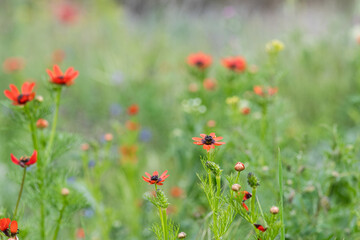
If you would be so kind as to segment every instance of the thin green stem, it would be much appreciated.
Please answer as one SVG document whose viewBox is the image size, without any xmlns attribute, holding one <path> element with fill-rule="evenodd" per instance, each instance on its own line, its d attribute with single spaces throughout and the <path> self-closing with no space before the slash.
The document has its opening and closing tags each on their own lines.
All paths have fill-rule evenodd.
<svg viewBox="0 0 360 240">
<path fill-rule="evenodd" d="M 166 209 L 162 209 L 163 218 L 162 216 L 164 227 L 164 240 L 168 240 L 168 231 L 167 216 Z"/>
<path fill-rule="evenodd" d="M 262 105 L 262 119 L 261 134 L 261 138 L 264 142 L 266 134 L 267 130 L 267 103 L 264 103 L 263 107 Z"/>
<path fill-rule="evenodd" d="M 255 209 L 256 193 L 256 187 L 253 187 L 252 190 L 251 206 L 251 219 L 253 223 L 255 223 L 253 222 L 257 219 L 254 219 L 255 215 Z"/>
<path fill-rule="evenodd" d="M 57 221 L 57 225 L 55 230 L 53 240 L 56 240 L 57 239 L 61 224 L 63 217 L 64 211 L 67 205 L 67 202 L 66 197 L 68 196 L 64 196 L 64 200 L 63 205 L 60 211 L 59 217 Z"/>
<path fill-rule="evenodd" d="M 16 219 L 16 217 L 18 209 L 22 194 L 24 186 L 26 176 L 27 170 L 26 172 L 26 167 L 24 167 L 23 175 L 21 184 L 19 193 L 16 205 L 14 212 L 13 219 Z"/>
<path fill-rule="evenodd" d="M 48 160 L 49 156 L 50 157 L 54 140 L 56 132 L 57 121 L 58 119 L 59 109 L 60 105 L 61 93 L 62 88 L 61 87 L 57 89 L 57 90 L 55 102 L 55 112 L 53 117 L 52 126 L 52 127 L 49 139 L 46 150 L 46 159 Z"/>
<path fill-rule="evenodd" d="M 283 180 L 282 165 L 280 147 L 278 150 L 278 164 L 279 170 L 278 168 L 279 174 L 279 179 L 280 197 L 280 212 L 281 230 L 281 240 L 285 240 L 285 229 L 283 211 Z"/>
<path fill-rule="evenodd" d="M 259 198 L 256 198 L 259 209 L 262 217 L 265 223 L 268 225 L 268 223 L 267 222 L 264 214 L 260 203 Z"/>
</svg>

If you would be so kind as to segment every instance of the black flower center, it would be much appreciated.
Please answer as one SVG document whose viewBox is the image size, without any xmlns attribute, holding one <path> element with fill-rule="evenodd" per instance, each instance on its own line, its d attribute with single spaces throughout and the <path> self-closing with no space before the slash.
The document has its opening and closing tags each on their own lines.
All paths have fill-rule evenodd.
<svg viewBox="0 0 360 240">
<path fill-rule="evenodd" d="M 215 141 L 212 136 L 208 135 L 207 134 L 203 140 L 202 138 L 202 143 L 206 145 L 211 145 L 215 143 Z"/>
<path fill-rule="evenodd" d="M 30 157 L 21 157 L 19 160 L 19 165 L 23 167 L 27 165 L 25 164 L 28 163 L 30 159 Z"/>
<path fill-rule="evenodd" d="M 19 104 L 23 104 L 27 102 L 29 99 L 28 100 L 29 95 L 27 94 L 20 94 L 17 98 L 17 100 Z"/>
<path fill-rule="evenodd" d="M 201 67 L 204 65 L 203 61 L 201 60 L 197 60 L 195 63 L 196 66 Z"/>
<path fill-rule="evenodd" d="M 161 181 L 161 177 L 160 179 L 158 175 L 154 175 L 152 176 L 151 177 L 151 181 L 156 181 L 157 182 Z"/>
</svg>

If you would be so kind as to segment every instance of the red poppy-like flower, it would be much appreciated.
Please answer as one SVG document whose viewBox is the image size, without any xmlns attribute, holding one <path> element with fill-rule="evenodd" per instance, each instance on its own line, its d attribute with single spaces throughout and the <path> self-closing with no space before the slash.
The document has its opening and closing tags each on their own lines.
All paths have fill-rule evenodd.
<svg viewBox="0 0 360 240">
<path fill-rule="evenodd" d="M 73 23 L 77 20 L 79 13 L 78 7 L 74 5 L 69 3 L 64 3 L 66 4 L 63 4 L 55 6 L 55 13 L 59 20 L 64 23 Z"/>
<path fill-rule="evenodd" d="M 246 61 L 243 57 L 239 56 L 235 57 L 229 57 L 222 59 L 222 62 L 223 66 L 230 70 L 237 72 L 241 72 L 245 71 L 246 67 L 247 66 Z"/>
<path fill-rule="evenodd" d="M 17 57 L 10 57 L 6 59 L 3 64 L 3 68 L 4 72 L 9 73 L 11 73 L 22 70 L 25 66 L 25 62 L 23 58 Z"/>
<path fill-rule="evenodd" d="M 245 201 L 252 197 L 252 194 L 247 191 L 242 191 L 238 193 L 237 197 L 242 197 L 241 205 L 242 203 L 242 205 L 246 210 L 247 211 L 249 210 L 247 204 L 246 206 Z"/>
<path fill-rule="evenodd" d="M 244 115 L 248 115 L 251 111 L 251 109 L 249 107 L 245 107 L 241 109 L 241 113 Z"/>
<path fill-rule="evenodd" d="M 197 52 L 199 53 L 190 54 L 187 59 L 188 66 L 189 65 L 203 70 L 209 67 L 212 63 L 212 57 L 209 55 L 205 54 L 201 52 Z"/>
<path fill-rule="evenodd" d="M 65 73 L 62 72 L 58 65 L 54 65 L 53 68 L 53 73 L 51 70 L 47 69 L 47 72 L 51 79 L 50 81 L 55 84 L 61 85 L 65 85 L 69 86 L 73 84 L 75 79 L 76 79 L 79 74 L 79 72 L 74 70 L 74 68 L 72 67 L 68 68 Z"/>
<path fill-rule="evenodd" d="M 1 231 L 8 237 L 15 237 L 18 233 L 18 225 L 17 221 L 12 221 L 8 218 L 3 218 L 1 219 L 0 220 L 0 231 Z"/>
<path fill-rule="evenodd" d="M 160 177 L 159 178 L 159 173 L 156 171 L 154 171 L 152 175 L 146 172 L 145 173 L 147 176 L 147 178 L 143 176 L 144 181 L 148 182 L 150 184 L 163 185 L 163 183 L 168 176 L 169 178 L 169 175 L 166 175 L 168 171 L 166 169 L 165 173 L 164 171 Z"/>
<path fill-rule="evenodd" d="M 201 134 L 199 135 L 203 138 L 195 137 L 191 138 L 195 141 L 194 144 L 199 145 L 203 145 L 203 149 L 207 150 L 209 153 L 210 149 L 215 149 L 215 146 L 217 146 L 225 144 L 225 142 L 216 142 L 223 139 L 223 137 L 216 137 L 215 133 L 210 133 L 209 135 L 203 134 Z"/>
<path fill-rule="evenodd" d="M 254 86 L 253 90 L 255 94 L 261 96 L 265 97 L 268 96 L 272 96 L 276 94 L 278 90 L 276 87 L 269 87 L 265 90 L 266 89 L 262 86 Z"/>
<path fill-rule="evenodd" d="M 133 121 L 128 120 L 128 121 L 125 122 L 125 125 L 127 129 L 131 131 L 135 131 L 139 129 L 140 125 L 137 123 Z"/>
<path fill-rule="evenodd" d="M 179 198 L 183 196 L 184 192 L 182 188 L 175 186 L 173 187 L 172 187 L 170 191 L 171 195 L 175 198 Z"/>
<path fill-rule="evenodd" d="M 78 239 L 82 239 L 85 238 L 85 232 L 83 228 L 78 228 L 76 232 L 76 236 Z"/>
<path fill-rule="evenodd" d="M 137 114 L 139 110 L 139 106 L 137 104 L 133 104 L 129 106 L 127 110 L 128 114 L 131 115 L 135 115 Z"/>
<path fill-rule="evenodd" d="M 11 84 L 9 85 L 10 89 L 11 90 L 5 90 L 4 93 L 6 97 L 13 101 L 13 105 L 24 105 L 28 102 L 34 99 L 35 95 L 35 92 L 32 92 L 33 89 L 35 85 L 35 83 L 26 82 L 22 85 L 21 90 L 21 94 L 15 85 Z"/>
<path fill-rule="evenodd" d="M 204 80 L 203 83 L 204 88 L 209 91 L 215 90 L 217 85 L 216 80 L 211 78 L 208 78 Z"/>
<path fill-rule="evenodd" d="M 13 163 L 20 166 L 24 168 L 25 167 L 35 164 L 37 160 L 37 152 L 35 149 L 31 157 L 24 156 L 19 159 L 17 159 L 12 153 L 11 155 L 11 159 Z"/>
<path fill-rule="evenodd" d="M 262 232 L 264 232 L 268 229 L 266 227 L 265 229 L 262 225 L 258 224 L 254 224 L 255 228 L 256 228 Z"/>
</svg>

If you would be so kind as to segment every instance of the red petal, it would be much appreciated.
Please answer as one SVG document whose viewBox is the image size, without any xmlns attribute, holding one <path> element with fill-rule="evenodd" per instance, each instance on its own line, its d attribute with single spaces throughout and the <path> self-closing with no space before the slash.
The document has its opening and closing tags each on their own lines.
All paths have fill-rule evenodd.
<svg viewBox="0 0 360 240">
<path fill-rule="evenodd" d="M 9 86 L 14 96 L 18 96 L 20 94 L 19 91 L 15 85 L 11 84 Z"/>
<path fill-rule="evenodd" d="M 143 180 L 150 183 L 150 179 L 146 178 L 143 176 L 142 175 Z"/>
<path fill-rule="evenodd" d="M 192 140 L 197 141 L 201 141 L 203 139 L 198 137 L 193 137 Z"/>
<path fill-rule="evenodd" d="M 57 77 L 58 76 L 62 76 L 63 74 L 61 70 L 58 65 L 54 65 L 53 69 L 54 69 L 55 76 Z"/>
<path fill-rule="evenodd" d="M 242 205 L 246 210 L 247 212 L 248 210 L 248 208 L 246 204 L 244 203 L 242 203 Z"/>
<path fill-rule="evenodd" d="M 200 134 L 201 137 L 204 138 L 206 137 L 206 134 Z"/>
<path fill-rule="evenodd" d="M 12 221 L 10 225 L 10 231 L 12 234 L 16 234 L 18 230 L 18 225 L 17 221 Z"/>
<path fill-rule="evenodd" d="M 154 171 L 152 175 L 152 176 L 156 176 L 155 175 L 159 176 L 159 175 L 158 171 Z"/>
<path fill-rule="evenodd" d="M 18 97 L 14 96 L 13 92 L 12 92 L 9 90 L 5 90 L 4 93 L 4 95 L 8 98 L 13 101 L 17 101 L 17 98 Z"/>
<path fill-rule="evenodd" d="M 208 135 L 214 138 L 216 137 L 215 133 L 211 133 Z"/>
<path fill-rule="evenodd" d="M 199 145 L 205 145 L 201 142 L 193 142 L 194 144 Z"/>
<path fill-rule="evenodd" d="M 147 178 L 151 178 L 151 175 L 149 173 L 145 172 L 145 175 L 149 177 Z"/>
<path fill-rule="evenodd" d="M 37 161 L 37 152 L 35 149 L 30 159 L 26 164 L 27 165 L 31 165 L 36 163 Z"/>
<path fill-rule="evenodd" d="M 215 142 L 214 145 L 217 146 L 225 144 L 225 142 Z"/>
<path fill-rule="evenodd" d="M 216 141 L 221 140 L 224 138 L 222 137 L 214 137 L 213 139 Z"/>
<path fill-rule="evenodd" d="M 4 219 L 0 219 L 0 231 L 4 231 L 9 228 L 9 225 L 11 221 L 9 218 L 2 218 Z"/>
<path fill-rule="evenodd" d="M 46 70 L 51 79 L 55 78 L 55 76 L 51 70 L 48 69 Z"/>
<path fill-rule="evenodd" d="M 67 76 L 71 75 L 73 73 L 74 69 L 73 67 L 69 67 L 66 71 L 64 75 Z"/>
<path fill-rule="evenodd" d="M 165 177 L 168 171 L 167 169 L 166 171 L 164 171 L 160 177 L 162 179 Z"/>
<path fill-rule="evenodd" d="M 19 161 L 12 153 L 11 155 L 11 159 L 14 164 L 19 165 Z"/>
</svg>

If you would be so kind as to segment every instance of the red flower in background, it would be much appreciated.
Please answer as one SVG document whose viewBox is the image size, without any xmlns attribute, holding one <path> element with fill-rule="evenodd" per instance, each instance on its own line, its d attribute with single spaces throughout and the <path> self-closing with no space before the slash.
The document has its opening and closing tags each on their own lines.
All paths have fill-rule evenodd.
<svg viewBox="0 0 360 240">
<path fill-rule="evenodd" d="M 262 86 L 254 86 L 253 90 L 256 95 L 263 96 L 272 96 L 276 94 L 278 90 L 278 88 L 274 87 L 269 87 L 266 89 Z"/>
<path fill-rule="evenodd" d="M 168 171 L 166 170 L 159 178 L 159 173 L 156 171 L 154 171 L 152 175 L 146 172 L 145 173 L 147 176 L 147 178 L 143 176 L 144 181 L 148 182 L 150 184 L 163 185 L 163 183 L 168 176 L 169 178 L 169 175 L 166 175 Z"/>
<path fill-rule="evenodd" d="M 17 221 L 12 221 L 8 218 L 4 218 L 0 219 L 0 231 L 1 231 L 8 237 L 13 237 L 17 235 L 18 233 L 18 225 Z"/>
<path fill-rule="evenodd" d="M 73 84 L 75 79 L 76 79 L 79 74 L 79 72 L 74 70 L 74 68 L 72 67 L 68 68 L 65 73 L 62 72 L 58 65 L 54 65 L 53 68 L 53 73 L 51 70 L 47 69 L 47 72 L 51 79 L 50 81 L 55 84 L 61 85 L 65 85 L 69 86 Z"/>
<path fill-rule="evenodd" d="M 25 167 L 35 164 L 37 160 L 37 152 L 35 149 L 31 157 L 24 156 L 19 159 L 17 159 L 12 153 L 11 155 L 11 159 L 13 163 L 20 166 L 24 168 Z"/>
<path fill-rule="evenodd" d="M 189 65 L 203 70 L 209 67 L 212 63 L 212 57 L 209 55 L 205 54 L 201 52 L 197 52 L 199 53 L 190 54 L 187 59 L 188 66 Z"/>
<path fill-rule="evenodd" d="M 135 145 L 124 145 L 120 147 L 119 150 L 121 154 L 121 160 L 124 162 L 129 162 L 133 163 L 137 162 L 137 153 L 138 147 Z"/>
<path fill-rule="evenodd" d="M 140 125 L 137 123 L 133 121 L 128 120 L 128 121 L 125 122 L 125 125 L 127 129 L 131 131 L 135 131 L 139 129 Z"/>
<path fill-rule="evenodd" d="M 204 80 L 203 83 L 204 88 L 209 91 L 215 90 L 217 85 L 216 80 L 211 78 L 208 78 Z"/>
<path fill-rule="evenodd" d="M 127 110 L 128 114 L 132 116 L 132 115 L 136 115 L 137 114 L 139 110 L 139 106 L 137 104 L 133 104 L 129 106 Z"/>
<path fill-rule="evenodd" d="M 21 94 L 15 85 L 11 84 L 9 85 L 10 89 L 11 90 L 5 90 L 4 93 L 6 97 L 13 101 L 13 105 L 24 105 L 28 102 L 34 99 L 35 95 L 35 92 L 32 92 L 33 89 L 35 85 L 35 83 L 25 82 L 22 86 L 21 90 Z"/>
<path fill-rule="evenodd" d="M 254 224 L 255 228 L 256 228 L 262 232 L 264 232 L 268 229 L 266 227 L 265 229 L 262 225 L 258 224 Z"/>
<path fill-rule="evenodd" d="M 251 111 L 251 109 L 249 107 L 245 107 L 241 109 L 241 113 L 244 115 L 248 115 Z"/>
<path fill-rule="evenodd" d="M 23 58 L 17 57 L 8 57 L 3 63 L 3 68 L 4 72 L 9 73 L 11 73 L 22 70 L 25 66 L 25 62 Z"/>
<path fill-rule="evenodd" d="M 63 59 L 64 61 L 66 54 L 64 53 L 66 52 L 60 49 L 57 50 L 55 50 L 52 55 L 52 61 L 56 64 L 63 62 Z"/>
<path fill-rule="evenodd" d="M 203 134 L 201 134 L 199 135 L 203 138 L 195 137 L 191 138 L 195 141 L 194 144 L 199 145 L 203 145 L 203 149 L 207 150 L 209 153 L 210 149 L 215 149 L 215 146 L 217 146 L 225 144 L 225 142 L 216 142 L 223 139 L 223 137 L 216 137 L 215 133 L 210 133 L 209 135 Z"/>
<path fill-rule="evenodd" d="M 223 66 L 230 70 L 237 72 L 241 72 L 245 71 L 246 67 L 247 66 L 246 61 L 243 57 L 239 56 L 235 57 L 228 57 L 223 59 L 222 62 Z"/>
<path fill-rule="evenodd" d="M 171 188 L 170 192 L 172 196 L 172 197 L 177 198 L 179 198 L 183 196 L 184 194 L 184 192 L 182 188 L 175 186 Z"/>
<path fill-rule="evenodd" d="M 55 6 L 55 13 L 57 17 L 61 22 L 66 23 L 74 23 L 77 19 L 79 14 L 79 10 L 77 6 L 73 4 L 67 3 L 66 3 L 59 5 Z"/>
</svg>

